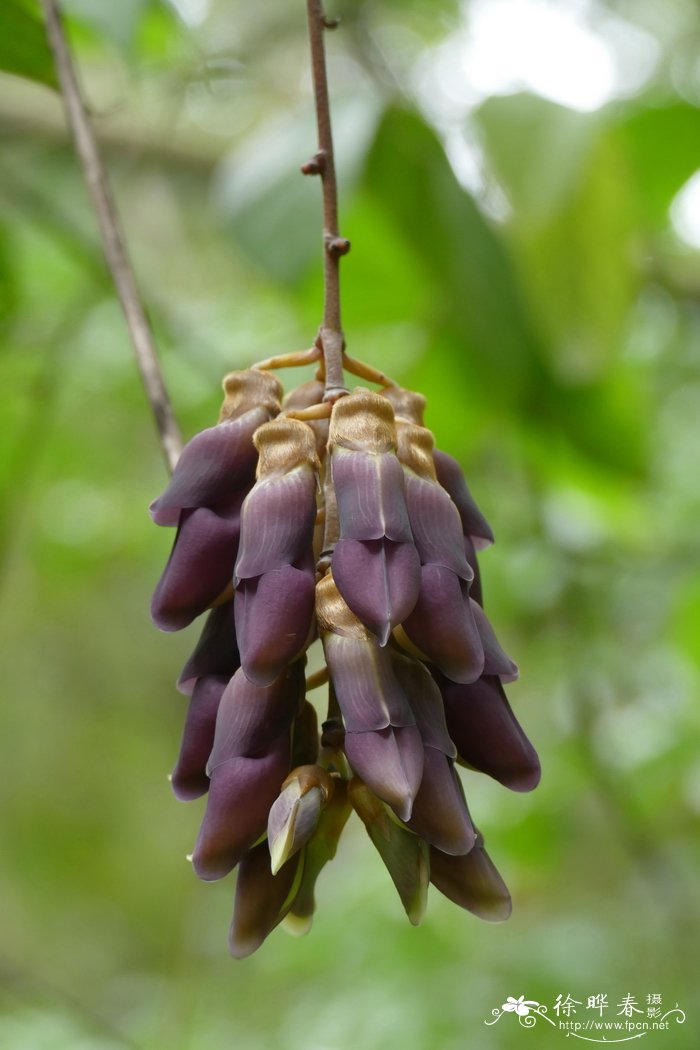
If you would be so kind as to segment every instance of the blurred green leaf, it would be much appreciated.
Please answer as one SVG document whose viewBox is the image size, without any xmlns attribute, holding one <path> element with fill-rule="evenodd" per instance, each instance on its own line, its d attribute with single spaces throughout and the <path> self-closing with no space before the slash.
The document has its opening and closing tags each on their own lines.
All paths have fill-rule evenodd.
<svg viewBox="0 0 700 1050">
<path fill-rule="evenodd" d="M 514 209 L 508 222 L 522 283 L 549 350 L 555 372 L 570 380 L 587 382 L 611 366 L 621 350 L 628 313 L 636 297 L 639 280 L 634 264 L 635 215 L 629 192 L 630 172 L 618 137 L 596 117 L 586 116 L 531 96 L 523 95 L 507 99 L 493 99 L 482 107 L 478 115 L 490 161 Z"/>
<path fill-rule="evenodd" d="M 433 306 L 433 325 L 436 336 L 441 330 L 449 330 L 461 345 L 461 353 L 476 373 L 491 384 L 501 400 L 512 401 L 527 395 L 530 382 L 539 374 L 537 355 L 508 254 L 499 233 L 484 217 L 469 194 L 459 185 L 438 137 L 417 114 L 396 107 L 385 114 L 369 156 L 364 178 L 365 187 L 380 198 L 406 240 L 434 274 L 439 291 Z M 415 291 L 408 287 L 406 297 L 407 308 Z"/>
<path fill-rule="evenodd" d="M 637 196 L 645 223 L 652 231 L 668 227 L 668 210 L 673 198 L 683 185 L 700 166 L 700 108 L 677 97 L 668 98 L 663 102 L 655 105 L 652 97 L 628 106 L 616 123 L 628 152 L 630 176 L 630 192 Z"/>
<path fill-rule="evenodd" d="M 0 7 L 0 70 L 31 79 L 52 87 L 57 85 L 53 60 L 48 44 L 37 0 L 5 0 Z"/>
<path fill-rule="evenodd" d="M 592 140 L 600 129 L 600 118 L 595 115 L 580 113 L 528 93 L 492 97 L 482 104 L 473 115 L 488 162 L 506 193 L 519 224 L 538 226 L 558 211 L 580 182 L 581 167 L 585 164 Z"/>
<path fill-rule="evenodd" d="M 235 238 L 268 275 L 286 284 L 293 284 L 301 277 L 310 263 L 322 255 L 321 217 L 322 213 L 320 179 L 301 176 L 300 167 L 317 149 L 317 135 L 313 110 L 310 106 L 306 110 L 276 116 L 241 143 L 219 169 L 217 199 L 220 210 Z M 359 92 L 354 96 L 334 100 L 334 128 L 336 167 L 342 174 L 339 180 L 341 193 L 349 193 L 361 167 L 377 121 L 377 104 Z"/>
</svg>

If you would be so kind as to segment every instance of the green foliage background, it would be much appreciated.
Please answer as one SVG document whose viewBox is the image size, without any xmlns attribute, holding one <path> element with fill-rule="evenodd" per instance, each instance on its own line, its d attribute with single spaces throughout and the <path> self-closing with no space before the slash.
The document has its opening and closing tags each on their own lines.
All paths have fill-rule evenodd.
<svg viewBox="0 0 700 1050">
<path fill-rule="evenodd" d="M 0 549 L 3 701 L 0 722 L 3 815 L 0 1046 L 3 1050 L 195 1050 L 233 1046 L 287 1050 L 415 1050 L 560 1045 L 565 1036 L 542 1023 L 525 1033 L 511 1014 L 489 1029 L 482 1023 L 510 994 L 552 1005 L 557 995 L 607 994 L 612 1007 L 626 994 L 659 993 L 688 1012 L 686 1026 L 645 1037 L 673 1048 L 698 1045 L 698 915 L 700 518 L 700 258 L 672 232 L 669 205 L 700 163 L 699 18 L 692 2 L 618 1 L 592 8 L 592 25 L 603 34 L 611 10 L 655 34 L 660 56 L 654 75 L 638 93 L 583 114 L 525 93 L 489 99 L 470 114 L 468 131 L 483 152 L 483 193 L 477 202 L 453 175 L 434 114 L 412 87 L 411 70 L 470 14 L 453 1 L 337 0 L 344 27 L 329 40 L 344 233 L 354 242 L 343 268 L 344 322 L 350 350 L 426 393 L 437 442 L 459 458 L 498 539 L 483 559 L 487 608 L 522 673 L 509 696 L 543 760 L 543 783 L 532 795 L 516 796 L 472 773 L 463 775 L 472 811 L 514 896 L 514 915 L 504 926 L 485 926 L 433 893 L 423 927 L 411 929 L 379 860 L 356 820 L 321 881 L 314 929 L 301 941 L 277 931 L 254 958 L 236 964 L 225 953 L 232 884 L 198 885 L 187 862 L 202 807 L 176 804 L 167 785 L 185 709 L 173 682 L 197 632 L 161 637 L 150 625 L 147 603 L 172 538 L 149 523 L 145 507 L 164 484 L 164 469 L 55 92 L 10 73 L 0 76 Z M 179 417 L 187 437 L 216 418 L 221 374 L 269 355 L 310 345 L 320 316 L 319 186 L 296 172 L 315 144 L 301 2 L 214 0 L 201 24 L 188 28 L 165 2 L 68 0 L 71 34 Z M 6 0 L 0 15 L 0 66 L 50 84 L 54 78 L 32 0 Z"/>
</svg>

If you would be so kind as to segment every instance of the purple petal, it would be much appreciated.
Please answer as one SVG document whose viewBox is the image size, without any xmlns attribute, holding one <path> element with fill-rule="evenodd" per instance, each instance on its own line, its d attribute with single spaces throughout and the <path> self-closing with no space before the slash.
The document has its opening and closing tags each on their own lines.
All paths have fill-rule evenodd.
<svg viewBox="0 0 700 1050">
<path fill-rule="evenodd" d="M 193 437 L 183 449 L 170 481 L 163 494 L 151 504 L 150 511 L 153 520 L 160 525 L 177 525 L 181 509 L 214 505 L 226 499 L 235 491 L 246 488 L 253 482 L 257 457 L 252 438 L 257 427 L 270 418 L 270 412 L 257 406 L 234 420 L 205 429 Z"/>
<path fill-rule="evenodd" d="M 191 694 L 198 678 L 207 675 L 221 676 L 228 680 L 241 664 L 236 641 L 234 614 L 234 603 L 232 599 L 212 609 L 205 623 L 202 633 L 195 649 L 182 670 L 177 685 L 178 689 L 187 695 Z"/>
<path fill-rule="evenodd" d="M 476 555 L 476 549 L 473 542 L 469 536 L 464 536 L 465 555 L 474 575 L 473 579 L 470 586 L 470 596 L 483 607 L 483 596 L 481 574 Z"/>
<path fill-rule="evenodd" d="M 178 630 L 188 625 L 197 616 L 209 608 L 231 583 L 238 544 L 240 524 L 240 493 L 238 502 L 221 514 L 205 507 L 185 510 L 181 513 L 180 524 L 169 560 L 155 590 L 151 605 L 151 614 L 154 622 L 161 630 Z"/>
<path fill-rule="evenodd" d="M 410 641 L 450 678 L 463 683 L 475 681 L 482 672 L 484 657 L 483 647 L 468 600 L 468 585 L 449 569 L 435 565 L 426 565 L 421 568 L 421 589 L 415 608 L 402 626 Z"/>
<path fill-rule="evenodd" d="M 239 579 L 249 579 L 302 560 L 312 548 L 314 526 L 316 515 L 316 474 L 307 463 L 281 475 L 272 475 L 259 480 L 247 496 L 242 508 L 240 549 L 235 568 L 236 584 Z"/>
<path fill-rule="evenodd" d="M 332 558 L 332 568 L 337 587 L 349 607 L 368 629 L 378 636 L 382 645 L 386 644 L 392 630 L 408 616 L 416 604 L 420 587 L 420 563 L 414 546 L 409 543 L 396 543 L 386 539 L 367 541 L 340 539 L 335 547 Z"/>
<path fill-rule="evenodd" d="M 425 747 L 423 778 L 414 801 L 411 817 L 407 824 L 412 831 L 445 853 L 452 855 L 466 854 L 474 845 L 476 836 L 467 807 L 461 783 L 450 759 L 443 753 L 431 747 Z"/>
<path fill-rule="evenodd" d="M 483 646 L 485 655 L 483 673 L 485 675 L 498 675 L 504 683 L 516 680 L 519 675 L 518 667 L 506 654 L 501 647 L 490 622 L 479 604 L 470 598 L 470 605 Z"/>
<path fill-rule="evenodd" d="M 260 686 L 270 685 L 288 664 L 292 663 L 303 651 L 309 640 L 312 627 L 315 595 L 315 580 L 313 572 L 287 565 L 280 569 L 269 572 L 255 579 L 245 579 L 240 582 L 235 595 L 236 629 L 243 671 L 250 681 Z"/>
<path fill-rule="evenodd" d="M 289 770 L 289 735 L 285 734 L 277 740 L 269 752 L 258 758 L 234 757 L 216 767 L 212 772 L 206 810 L 193 855 L 194 868 L 198 877 L 206 881 L 212 881 L 223 877 L 235 867 L 245 853 L 266 830 L 268 813 Z"/>
<path fill-rule="evenodd" d="M 229 934 L 229 950 L 235 958 L 245 958 L 255 951 L 289 911 L 296 897 L 295 886 L 300 886 L 304 865 L 304 853 L 298 853 L 282 866 L 276 876 L 271 873 L 268 845 L 266 841 L 260 843 L 247 853 L 241 861 L 237 878 L 233 918 Z"/>
<path fill-rule="evenodd" d="M 424 751 L 420 735 L 415 725 L 398 728 L 391 727 L 373 732 L 346 732 L 344 748 L 349 762 L 356 773 L 376 795 L 392 807 L 401 820 L 406 821 L 410 818 L 413 802 L 419 787 L 423 773 Z"/>
<path fill-rule="evenodd" d="M 483 549 L 494 542 L 493 532 L 475 502 L 469 490 L 460 465 L 453 457 L 437 448 L 433 454 L 438 481 L 451 497 L 459 512 L 464 533 L 471 537 L 477 550 Z"/>
<path fill-rule="evenodd" d="M 464 536 L 458 511 L 449 496 L 439 484 L 417 476 L 406 470 L 406 501 L 413 538 L 422 565 L 435 564 L 448 568 L 467 582 L 472 581 L 473 573 L 465 555 Z"/>
<path fill-rule="evenodd" d="M 449 736 L 445 718 L 444 707 L 440 689 L 427 668 L 419 661 L 394 651 L 391 655 L 395 674 L 407 697 L 425 747 L 438 749 L 451 758 L 455 758 L 457 753 L 455 746 Z"/>
<path fill-rule="evenodd" d="M 427 843 L 397 822 L 378 798 L 356 777 L 349 782 L 349 794 L 353 807 L 364 824 L 370 838 L 392 879 L 411 923 L 418 926 L 424 914 L 427 898 L 429 867 L 429 857 Z"/>
<path fill-rule="evenodd" d="M 404 495 L 404 471 L 394 452 L 373 453 L 334 448 L 331 457 L 332 477 L 335 490 L 342 539 L 377 540 L 385 537 L 398 543 L 412 542 L 412 538 Z"/>
<path fill-rule="evenodd" d="M 236 673 L 224 691 L 219 705 L 214 740 L 207 767 L 211 777 L 218 766 L 234 757 L 252 757 L 267 750 L 275 740 L 283 734 L 289 735 L 288 731 L 298 708 L 303 684 L 303 673 L 298 663 L 284 673 L 269 687 L 262 688 L 251 683 L 240 668 Z"/>
<path fill-rule="evenodd" d="M 390 726 L 414 726 L 415 720 L 405 694 L 394 673 L 390 652 L 373 640 L 365 640 L 328 633 L 323 638 L 325 656 L 347 731 L 353 733 L 386 729 Z"/>
<path fill-rule="evenodd" d="M 207 762 L 213 745 L 217 713 L 222 695 L 227 685 L 227 679 L 213 676 L 209 676 L 198 679 L 188 709 L 179 756 L 171 778 L 172 788 L 177 798 L 183 801 L 188 801 L 201 796 L 209 790 L 209 778 L 206 772 Z"/>
<path fill-rule="evenodd" d="M 467 764 L 489 775 L 511 789 L 517 791 L 529 791 L 536 787 L 540 778 L 540 764 L 534 749 L 511 710 L 499 679 L 494 676 L 483 677 L 470 685 L 458 685 L 436 673 L 436 678 L 443 694 L 448 729 L 460 756 Z"/>
<path fill-rule="evenodd" d="M 483 840 L 478 836 L 476 845 L 464 856 L 449 856 L 434 847 L 430 851 L 430 880 L 439 891 L 459 906 L 488 921 L 504 921 L 511 913 L 511 900 L 506 886 L 483 846 Z"/>
</svg>

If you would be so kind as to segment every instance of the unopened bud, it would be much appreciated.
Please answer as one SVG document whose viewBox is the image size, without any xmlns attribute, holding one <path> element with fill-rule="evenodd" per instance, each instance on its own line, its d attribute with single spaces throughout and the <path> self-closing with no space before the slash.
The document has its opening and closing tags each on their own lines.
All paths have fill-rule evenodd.
<svg viewBox="0 0 700 1050">
<path fill-rule="evenodd" d="M 425 841 L 402 826 L 392 817 L 387 809 L 361 780 L 353 779 L 349 786 L 349 795 L 353 807 L 364 824 L 371 840 L 379 853 L 395 885 L 410 921 L 414 925 L 419 925 L 425 913 L 429 875 L 428 847 Z"/>
<path fill-rule="evenodd" d="M 271 808 L 268 820 L 268 837 L 272 875 L 276 874 L 285 862 L 299 850 L 309 839 L 317 826 L 321 811 L 333 792 L 333 779 L 321 766 L 302 766 L 292 771 L 283 784 L 281 793 Z"/>
</svg>

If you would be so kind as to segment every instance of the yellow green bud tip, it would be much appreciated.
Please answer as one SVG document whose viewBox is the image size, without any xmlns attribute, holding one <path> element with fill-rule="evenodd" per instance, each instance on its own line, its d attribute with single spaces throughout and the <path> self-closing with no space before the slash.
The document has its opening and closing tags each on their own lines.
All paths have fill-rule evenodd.
<svg viewBox="0 0 700 1050">
<path fill-rule="evenodd" d="M 284 783 L 280 794 L 270 810 L 268 821 L 268 841 L 272 875 L 276 874 L 289 858 L 295 854 L 309 839 L 315 830 L 322 810 L 333 792 L 333 781 L 327 771 L 317 766 L 303 766 L 292 772 Z"/>
</svg>

